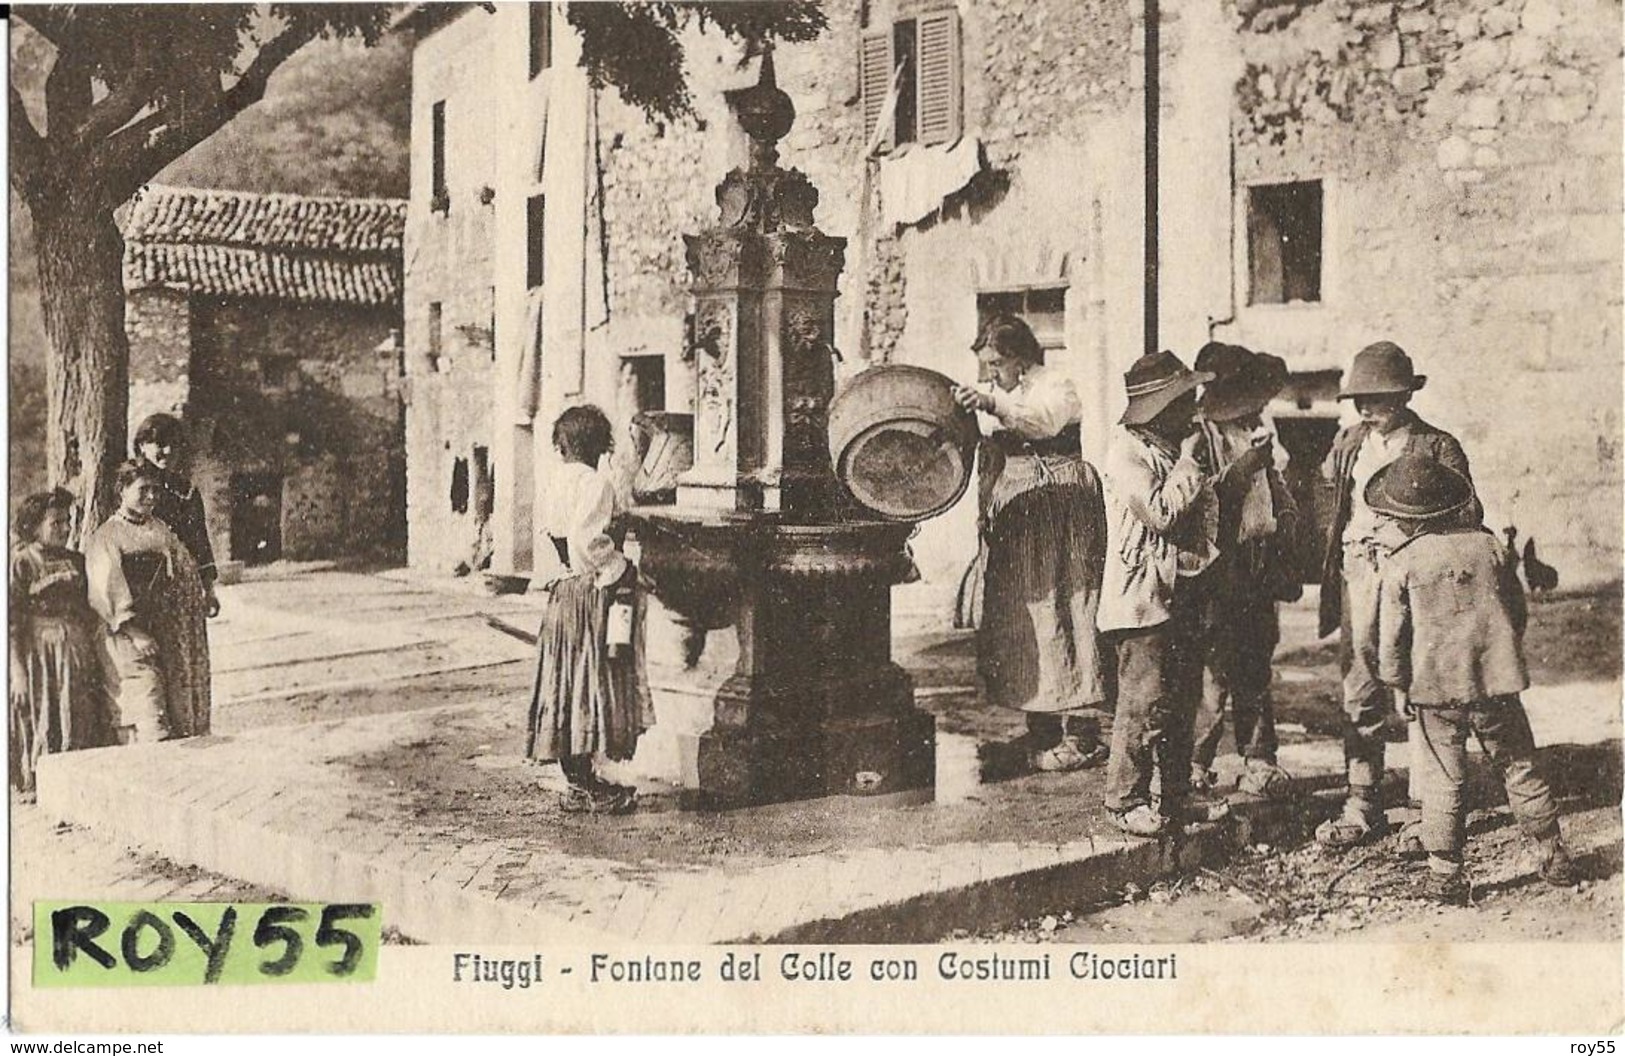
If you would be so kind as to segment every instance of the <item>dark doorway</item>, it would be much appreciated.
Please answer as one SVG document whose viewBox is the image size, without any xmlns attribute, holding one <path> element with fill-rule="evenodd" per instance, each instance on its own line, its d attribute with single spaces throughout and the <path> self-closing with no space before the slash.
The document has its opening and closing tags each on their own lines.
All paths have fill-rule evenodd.
<svg viewBox="0 0 1625 1056">
<path fill-rule="evenodd" d="M 1322 476 L 1322 469 L 1339 428 L 1337 418 L 1304 416 L 1300 417 L 1276 417 L 1275 424 L 1281 444 L 1288 454 L 1288 463 L 1282 474 L 1299 510 L 1298 551 L 1296 556 L 1302 582 L 1319 583 L 1326 536 L 1333 517 L 1333 486 Z"/>
<path fill-rule="evenodd" d="M 231 476 L 231 558 L 250 564 L 261 564 L 281 559 L 282 553 L 281 515 L 282 511 L 282 477 L 272 473 L 238 473 Z"/>
</svg>

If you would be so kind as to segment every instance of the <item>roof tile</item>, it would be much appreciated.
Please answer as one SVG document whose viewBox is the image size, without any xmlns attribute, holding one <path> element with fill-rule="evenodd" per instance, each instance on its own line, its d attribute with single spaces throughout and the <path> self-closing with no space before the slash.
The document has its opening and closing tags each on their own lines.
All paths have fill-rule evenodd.
<svg viewBox="0 0 1625 1056">
<path fill-rule="evenodd" d="M 366 305 L 399 305 L 401 297 L 401 249 L 407 203 L 393 199 L 346 199 L 151 186 L 137 197 L 125 227 L 125 283 L 127 290 L 158 287 L 220 296 Z"/>
</svg>

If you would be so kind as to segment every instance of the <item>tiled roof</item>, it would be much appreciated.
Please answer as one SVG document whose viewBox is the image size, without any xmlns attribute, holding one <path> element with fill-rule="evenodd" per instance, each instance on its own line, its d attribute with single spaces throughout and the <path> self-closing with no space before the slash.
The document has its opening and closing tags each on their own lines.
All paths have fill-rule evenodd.
<svg viewBox="0 0 1625 1056">
<path fill-rule="evenodd" d="M 135 201 L 125 227 L 125 287 L 130 290 L 158 287 L 227 297 L 276 299 L 297 302 L 369 305 L 401 303 L 401 249 L 407 203 L 401 200 L 324 198 L 154 186 L 144 190 Z"/>
</svg>

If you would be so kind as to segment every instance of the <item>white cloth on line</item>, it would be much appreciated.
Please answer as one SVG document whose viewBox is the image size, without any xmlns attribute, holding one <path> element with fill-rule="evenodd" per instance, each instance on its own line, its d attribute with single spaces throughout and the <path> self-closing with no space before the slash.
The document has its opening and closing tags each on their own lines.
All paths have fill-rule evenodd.
<svg viewBox="0 0 1625 1056">
<path fill-rule="evenodd" d="M 913 225 L 935 213 L 947 197 L 964 188 L 982 168 L 981 145 L 978 137 L 967 135 L 951 146 L 922 146 L 915 144 L 882 159 L 880 166 L 881 210 L 886 223 L 894 227 Z"/>
</svg>

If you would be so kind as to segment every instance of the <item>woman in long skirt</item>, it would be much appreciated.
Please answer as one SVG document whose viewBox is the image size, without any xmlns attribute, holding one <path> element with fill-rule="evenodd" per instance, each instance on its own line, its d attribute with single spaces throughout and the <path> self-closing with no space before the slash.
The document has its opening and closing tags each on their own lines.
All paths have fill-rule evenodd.
<svg viewBox="0 0 1625 1056">
<path fill-rule="evenodd" d="M 564 463 L 556 481 L 549 488 L 542 521 L 564 569 L 543 583 L 550 594 L 541 627 L 537 675 L 531 703 L 527 755 L 538 761 L 558 761 L 569 785 L 560 807 L 572 813 L 625 813 L 635 806 L 635 790 L 603 780 L 593 769 L 595 754 L 614 760 L 631 759 L 641 733 L 653 723 L 653 710 L 644 672 L 642 600 L 637 587 L 637 569 L 622 553 L 610 526 L 616 510 L 615 489 L 598 465 L 614 446 L 610 422 L 598 407 L 582 406 L 565 410 L 554 425 L 553 442 Z"/>
<path fill-rule="evenodd" d="M 132 460 L 121 465 L 115 478 L 121 505 L 90 537 L 86 552 L 90 602 L 107 627 L 108 684 L 116 704 L 119 739 L 123 744 L 204 735 L 210 727 L 210 668 L 206 625 L 208 597 L 189 549 L 155 513 L 161 482 L 150 465 Z"/>
<path fill-rule="evenodd" d="M 1069 771 L 1103 763 L 1107 753 L 1098 736 L 1105 695 L 1095 622 L 1106 552 L 1105 514 L 1099 477 L 1081 453 L 1081 402 L 1070 379 L 1044 364 L 1043 350 L 1025 322 L 1011 315 L 990 318 L 975 343 L 982 382 L 992 382 L 987 392 L 960 386 L 955 396 L 963 406 L 993 416 L 998 424 L 981 446 L 981 521 L 985 552 L 983 599 L 978 627 L 978 670 L 990 702 L 1026 712 L 1031 766 L 1041 771 Z"/>
<path fill-rule="evenodd" d="M 27 497 L 14 518 L 16 541 L 10 560 L 10 774 L 13 787 L 28 794 L 34 790 L 36 765 L 42 754 L 112 744 L 109 712 L 99 646 L 101 627 L 88 603 L 84 558 L 67 547 L 75 500 L 61 488 Z"/>
</svg>

